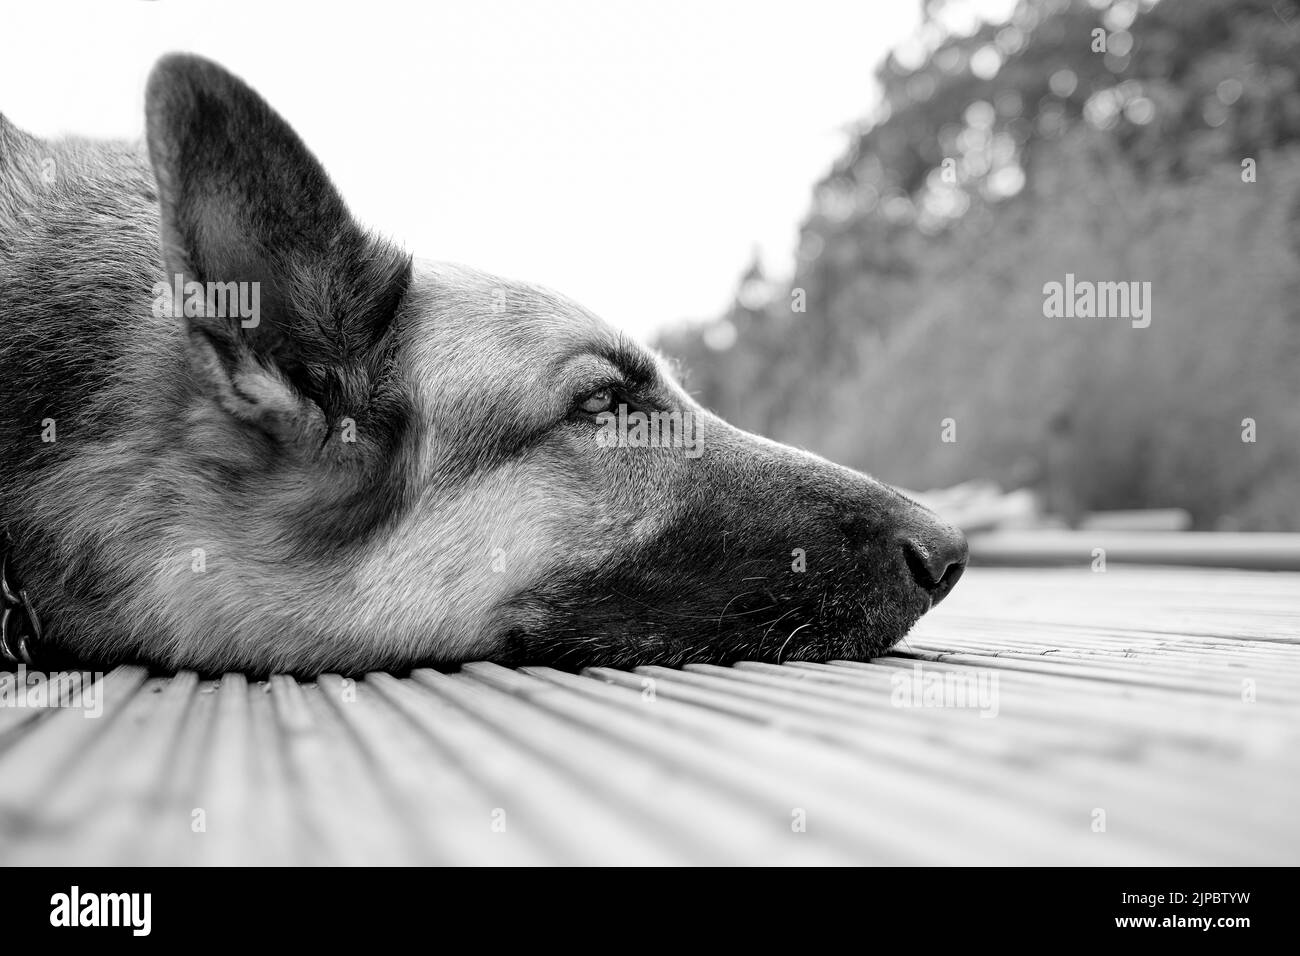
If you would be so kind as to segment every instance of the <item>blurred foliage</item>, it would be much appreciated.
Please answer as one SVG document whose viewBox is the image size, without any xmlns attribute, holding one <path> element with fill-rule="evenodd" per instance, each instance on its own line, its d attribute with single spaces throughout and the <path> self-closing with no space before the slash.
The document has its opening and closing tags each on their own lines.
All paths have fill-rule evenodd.
<svg viewBox="0 0 1300 956">
<path fill-rule="evenodd" d="M 741 279 L 733 309 L 713 322 L 666 331 L 657 344 L 687 369 L 687 386 L 701 401 L 735 423 L 919 490 L 978 478 L 1039 489 L 1058 514 L 1113 508 L 1184 507 L 1200 528 L 1300 529 L 1300 4 L 1292 0 L 1022 1 L 1009 23 L 985 25 L 968 37 L 945 31 L 942 3 L 930 1 L 921 35 L 877 71 L 885 98 L 814 192 L 789 283 L 770 283 L 756 266 Z M 1152 282 L 1152 326 L 1136 330 L 1124 319 L 1044 318 L 1043 285 L 1070 273 L 1082 280 Z M 956 443 L 940 442 L 941 421 L 956 419 Z M 1257 421 L 1257 443 L 1241 441 L 1243 418 Z M 1257 182 L 1242 182 L 1245 158 L 1255 160 Z M 1097 28 L 1105 31 L 1108 53 L 1093 52 Z"/>
</svg>

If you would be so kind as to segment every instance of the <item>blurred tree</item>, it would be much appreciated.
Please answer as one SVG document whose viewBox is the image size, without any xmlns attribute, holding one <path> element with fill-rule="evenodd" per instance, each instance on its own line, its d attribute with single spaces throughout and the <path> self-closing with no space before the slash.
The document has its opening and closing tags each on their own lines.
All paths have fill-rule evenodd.
<svg viewBox="0 0 1300 956">
<path fill-rule="evenodd" d="M 788 287 L 775 288 L 756 264 L 742 277 L 732 309 L 713 323 L 673 330 L 657 343 L 687 367 L 689 385 L 705 403 L 742 425 L 874 471 L 884 479 L 920 489 L 972 478 L 1045 486 L 1059 510 L 1179 506 L 1190 509 L 1199 527 L 1300 528 L 1300 10 L 1262 0 L 1022 0 L 1009 20 L 962 35 L 946 32 L 947 3 L 925 0 L 922 31 L 877 70 L 883 100 L 814 191 Z M 1043 316 L 1043 285 L 1068 273 L 1096 281 L 1150 281 L 1153 289 L 1153 324 L 1138 330 L 1121 320 L 1048 319 Z M 958 420 L 957 442 L 939 442 L 940 420 Z M 1241 420 L 1259 422 L 1256 443 L 1241 441 Z M 792 309 L 793 293 L 801 293 L 807 311 Z"/>
</svg>

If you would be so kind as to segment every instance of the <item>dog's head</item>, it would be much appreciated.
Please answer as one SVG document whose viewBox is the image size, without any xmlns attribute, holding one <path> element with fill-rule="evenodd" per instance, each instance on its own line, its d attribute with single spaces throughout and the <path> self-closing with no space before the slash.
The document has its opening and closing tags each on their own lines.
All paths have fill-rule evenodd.
<svg viewBox="0 0 1300 956">
<path fill-rule="evenodd" d="M 207 61 L 177 55 L 159 63 L 148 86 L 148 147 L 158 185 L 166 295 L 183 334 L 189 370 L 176 396 L 176 440 L 166 454 L 168 497 L 185 530 L 170 532 L 178 549 L 211 542 L 205 575 L 158 575 L 153 618 L 193 636 L 170 644 L 174 663 L 311 670 L 481 658 L 570 665 L 865 657 L 887 649 L 954 585 L 967 558 L 963 536 L 920 506 L 867 476 L 733 428 L 693 402 L 660 359 L 562 295 L 459 267 L 414 261 L 356 225 L 319 165 L 282 119 L 241 82 Z"/>
</svg>

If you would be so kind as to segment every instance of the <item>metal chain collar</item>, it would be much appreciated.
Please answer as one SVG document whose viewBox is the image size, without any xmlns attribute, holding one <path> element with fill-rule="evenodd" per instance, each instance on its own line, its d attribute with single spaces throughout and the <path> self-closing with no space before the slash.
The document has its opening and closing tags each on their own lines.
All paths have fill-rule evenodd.
<svg viewBox="0 0 1300 956">
<path fill-rule="evenodd" d="M 42 634 L 40 619 L 26 589 L 21 586 L 12 564 L 14 543 L 7 531 L 0 530 L 0 661 L 33 665 L 31 651 L 34 645 L 39 644 Z"/>
</svg>

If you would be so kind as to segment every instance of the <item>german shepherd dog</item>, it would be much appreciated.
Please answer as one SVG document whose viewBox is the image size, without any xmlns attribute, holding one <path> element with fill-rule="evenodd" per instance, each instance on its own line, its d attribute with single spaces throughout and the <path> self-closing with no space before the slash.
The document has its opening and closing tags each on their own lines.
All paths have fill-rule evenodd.
<svg viewBox="0 0 1300 956">
<path fill-rule="evenodd" d="M 159 61 L 147 83 L 145 143 L 42 141 L 0 120 L 0 523 L 12 542 L 8 560 L 44 624 L 37 647 L 107 664 L 132 660 L 169 668 L 318 674 L 486 659 L 567 667 L 864 658 L 884 652 L 952 588 L 967 562 L 965 538 L 923 507 L 870 477 L 731 427 L 699 406 L 674 379 L 666 363 L 561 294 L 456 265 L 417 260 L 356 224 L 317 161 L 282 118 L 245 84 L 215 64 L 186 54 Z M 637 415 L 665 420 L 672 442 L 604 442 L 605 426 Z M 700 433 L 702 455 L 674 439 L 687 422 Z"/>
</svg>

